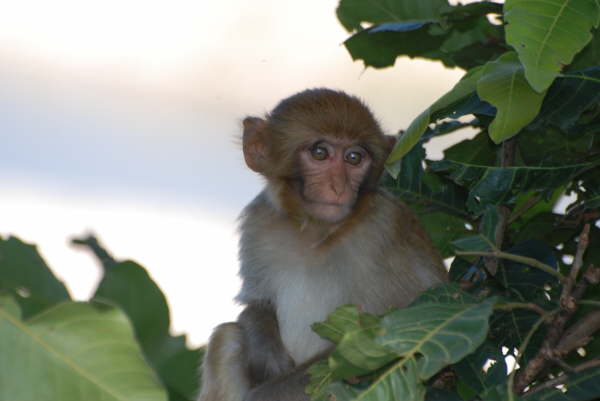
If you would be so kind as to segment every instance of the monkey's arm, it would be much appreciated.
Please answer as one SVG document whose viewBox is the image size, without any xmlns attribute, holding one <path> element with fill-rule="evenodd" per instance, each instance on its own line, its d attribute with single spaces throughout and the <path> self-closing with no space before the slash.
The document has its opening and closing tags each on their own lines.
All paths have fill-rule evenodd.
<svg viewBox="0 0 600 401">
<path fill-rule="evenodd" d="M 283 375 L 289 372 L 294 368 L 295 364 L 285 348 L 280 335 L 278 323 L 275 310 L 269 302 L 255 302 L 249 304 L 241 314 L 238 319 L 238 323 L 242 329 L 244 335 L 247 353 L 250 380 L 253 386 L 257 385 L 275 377 Z"/>
</svg>

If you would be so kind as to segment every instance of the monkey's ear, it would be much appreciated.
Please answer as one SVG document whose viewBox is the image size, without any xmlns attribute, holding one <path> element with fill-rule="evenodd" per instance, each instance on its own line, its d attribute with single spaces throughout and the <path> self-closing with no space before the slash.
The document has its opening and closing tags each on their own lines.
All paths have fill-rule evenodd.
<svg viewBox="0 0 600 401">
<path fill-rule="evenodd" d="M 245 161 L 249 168 L 258 173 L 262 173 L 266 170 L 267 154 L 265 128 L 266 130 L 267 123 L 264 119 L 253 117 L 248 117 L 243 120 L 243 150 Z"/>
</svg>

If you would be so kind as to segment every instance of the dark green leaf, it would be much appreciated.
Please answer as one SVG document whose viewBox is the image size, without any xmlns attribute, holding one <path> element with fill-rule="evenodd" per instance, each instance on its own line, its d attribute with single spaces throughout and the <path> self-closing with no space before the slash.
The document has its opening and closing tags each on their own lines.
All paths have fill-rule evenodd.
<svg viewBox="0 0 600 401">
<path fill-rule="evenodd" d="M 116 264 L 106 271 L 95 293 L 94 298 L 111 302 L 121 307 L 130 318 L 134 326 L 137 337 L 146 353 L 152 355 L 158 345 L 167 338 L 169 330 L 169 312 L 165 297 L 143 267 L 132 261 L 127 261 Z"/>
<path fill-rule="evenodd" d="M 452 242 L 452 245 L 459 249 L 467 251 L 487 251 L 491 250 L 492 244 L 484 237 L 480 234 L 461 238 Z"/>
<path fill-rule="evenodd" d="M 169 336 L 170 314 L 166 300 L 162 292 L 143 267 L 132 261 L 127 261 L 115 264 L 105 270 L 104 276 L 97 289 L 94 297 L 116 304 L 124 310 L 132 321 L 137 338 L 148 359 L 159 374 L 169 391 L 171 400 L 177 396 L 193 400 L 198 384 L 198 375 L 196 371 L 200 361 L 198 350 L 188 350 L 185 343 L 185 337 L 173 337 Z M 172 366 L 182 366 L 175 371 Z M 184 369 L 185 366 L 195 368 L 191 369 Z"/>
<path fill-rule="evenodd" d="M 581 52 L 576 55 L 572 63 L 567 67 L 567 71 L 579 71 L 591 67 L 595 66 L 600 65 L 600 31 L 596 29 L 593 33 L 593 37 L 590 42 Z"/>
<path fill-rule="evenodd" d="M 378 26 L 363 30 L 355 34 L 343 43 L 354 60 L 363 60 L 364 64 L 375 68 L 381 68 L 393 66 L 397 57 L 401 55 L 412 57 L 438 58 L 442 56 L 442 52 L 438 50 L 445 38 L 442 36 L 430 35 L 426 25 L 415 24 L 411 26 L 417 29 L 407 30 L 410 26 L 404 25 L 387 25 L 380 29 Z M 396 30 L 392 30 L 395 26 Z"/>
<path fill-rule="evenodd" d="M 501 216 L 501 212 L 499 206 L 490 204 L 488 204 L 483 213 L 480 226 L 480 230 L 481 234 L 485 236 L 491 243 L 496 243 L 497 227 L 500 221 Z"/>
<path fill-rule="evenodd" d="M 537 126 L 548 123 L 552 124 L 565 130 L 573 126 L 578 120 L 584 111 L 588 109 L 593 105 L 597 105 L 600 100 L 600 66 L 596 66 L 583 71 L 570 73 L 568 78 L 561 78 L 557 79 L 548 92 L 538 117 L 534 124 Z M 587 80 L 586 77 L 593 78 L 599 81 Z"/>
<path fill-rule="evenodd" d="M 469 218 L 464 207 L 466 199 L 466 191 L 449 180 L 441 178 L 436 175 L 423 170 L 422 161 L 425 155 L 424 147 L 417 145 L 399 161 L 400 173 L 396 179 L 386 176 L 383 183 L 385 188 L 414 207 L 418 209 L 419 214 L 425 214 L 437 211 L 441 211 L 462 219 Z M 455 220 L 446 221 L 451 224 L 453 230 L 459 228 L 453 224 Z"/>
<path fill-rule="evenodd" d="M 14 294 L 22 310 L 23 315 L 26 319 L 60 302 L 71 299 L 63 283 L 55 277 L 48 266 L 38 252 L 36 247 L 25 243 L 13 236 L 5 240 L 0 237 L 0 289 Z"/>
<path fill-rule="evenodd" d="M 422 21 L 439 20 L 442 11 L 448 8 L 447 0 L 421 0 L 417 2 L 401 0 L 392 2 L 384 0 L 341 0 L 336 11 L 338 19 L 348 31 L 360 30 L 363 22 L 374 24 L 379 24 L 391 22 Z"/>
<path fill-rule="evenodd" d="M 453 160 L 464 163 L 480 165 L 493 165 L 496 160 L 496 155 L 498 147 L 490 140 L 488 135 L 484 133 L 480 133 L 472 139 L 465 140 L 444 150 L 444 155 L 446 159 Z"/>
<path fill-rule="evenodd" d="M 473 232 L 466 227 L 465 220 L 456 216 L 441 212 L 426 213 L 418 216 L 433 241 L 434 245 L 439 251 L 443 258 L 446 258 L 454 255 L 454 248 L 450 243 Z"/>
<path fill-rule="evenodd" d="M 507 368 L 505 358 L 500 348 L 489 342 L 484 342 L 476 351 L 469 355 L 453 367 L 459 378 L 479 394 L 489 388 L 494 387 L 507 381 Z"/>
<path fill-rule="evenodd" d="M 595 163 L 584 163 L 554 167 L 513 167 L 509 168 L 489 167 L 457 162 L 450 160 L 442 160 L 431 163 L 431 169 L 440 172 L 447 172 L 450 178 L 459 185 L 470 187 L 469 198 L 471 202 L 467 204 L 477 213 L 482 213 L 488 204 L 499 204 L 506 201 L 521 192 L 535 190 L 547 197 L 551 197 L 556 187 L 562 186 L 569 182 L 578 174 L 596 165 Z"/>
</svg>

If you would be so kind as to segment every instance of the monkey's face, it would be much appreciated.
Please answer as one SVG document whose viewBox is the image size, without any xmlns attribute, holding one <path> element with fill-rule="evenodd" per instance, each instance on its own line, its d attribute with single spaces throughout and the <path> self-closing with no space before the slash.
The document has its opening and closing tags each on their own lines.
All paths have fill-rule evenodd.
<svg viewBox="0 0 600 401">
<path fill-rule="evenodd" d="M 330 222 L 338 222 L 349 215 L 357 199 L 360 188 L 369 171 L 372 161 L 371 157 L 365 148 L 351 141 L 330 137 L 325 137 L 300 150 L 299 161 L 302 180 L 302 185 L 298 188 L 304 212 L 315 219 Z"/>
</svg>

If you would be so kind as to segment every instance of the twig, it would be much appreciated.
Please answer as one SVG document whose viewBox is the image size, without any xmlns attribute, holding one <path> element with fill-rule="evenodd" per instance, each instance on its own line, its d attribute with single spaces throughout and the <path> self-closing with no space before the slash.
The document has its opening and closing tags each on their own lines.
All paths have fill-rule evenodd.
<svg viewBox="0 0 600 401">
<path fill-rule="evenodd" d="M 589 224 L 585 224 L 579 239 L 575 259 L 569 276 L 564 278 L 560 301 L 560 313 L 552 320 L 544 340 L 537 354 L 532 358 L 524 369 L 520 369 L 514 383 L 515 392 L 520 393 L 543 371 L 553 362 L 553 358 L 562 357 L 575 348 L 584 344 L 588 341 L 591 334 L 600 328 L 600 311 L 592 312 L 574 326 L 563 336 L 566 324 L 576 310 L 578 298 L 582 296 L 587 285 L 587 280 L 596 274 L 584 274 L 581 280 L 584 283 L 578 283 L 577 293 L 573 293 L 573 287 L 579 271 L 583 263 L 583 256 L 589 243 Z M 591 266 L 587 270 L 594 270 Z"/>
<path fill-rule="evenodd" d="M 95 256 L 101 264 L 104 269 L 107 270 L 111 268 L 118 263 L 116 259 L 100 244 L 98 240 L 93 234 L 90 234 L 85 237 L 81 238 L 73 238 L 71 241 L 72 244 L 78 246 L 84 246 L 90 249 Z"/>
<path fill-rule="evenodd" d="M 593 359 L 588 361 L 581 364 L 574 368 L 575 372 L 579 372 L 584 370 L 587 369 L 600 366 L 600 358 L 595 358 Z"/>
<path fill-rule="evenodd" d="M 534 303 L 509 302 L 510 303 L 505 303 L 497 304 L 492 308 L 495 310 L 504 310 L 523 309 L 527 309 L 537 313 L 542 316 L 544 316 L 548 313 L 542 308 Z"/>
<path fill-rule="evenodd" d="M 511 260 L 525 264 L 529 266 L 537 268 L 558 278 L 561 282 L 566 278 L 555 269 L 548 265 L 533 258 L 528 257 L 504 252 L 497 250 L 492 251 L 457 251 L 455 255 L 464 256 L 483 256 L 501 258 Z"/>
<path fill-rule="evenodd" d="M 593 306 L 600 307 L 600 301 L 580 300 L 582 301 L 577 302 L 581 305 L 589 305 Z"/>
<path fill-rule="evenodd" d="M 558 312 L 557 310 L 550 312 L 546 313 L 537 320 L 531 328 L 528 333 L 518 350 L 518 354 L 515 359 L 515 367 L 509 376 L 507 385 L 508 387 L 509 401 L 512 401 L 514 396 L 513 393 L 520 393 L 521 389 L 517 389 L 518 385 L 515 379 L 518 364 L 522 357 L 534 334 L 542 324 L 548 320 L 551 316 Z"/>
<path fill-rule="evenodd" d="M 579 240 L 573 264 L 569 275 L 565 281 L 563 287 L 561 295 L 561 302 L 566 301 L 571 296 L 573 287 L 576 282 L 578 274 L 582 266 L 583 262 L 583 255 L 588 246 L 589 242 L 589 235 L 590 227 L 589 223 L 584 225 L 584 228 L 579 236 Z"/>
<path fill-rule="evenodd" d="M 564 374 L 552 379 L 548 380 L 532 388 L 522 395 L 523 398 L 526 398 L 538 392 L 549 388 L 553 388 L 557 386 L 565 383 L 569 380 L 571 375 Z M 596 367 L 600 366 L 600 358 L 596 358 L 589 361 L 583 363 L 571 369 L 573 373 L 578 373 L 590 368 Z"/>
<path fill-rule="evenodd" d="M 566 331 L 554 350 L 554 354 L 559 357 L 565 356 L 572 350 L 585 345 L 592 339 L 590 336 L 600 329 L 600 311 L 596 310 L 596 311 L 591 312 L 578 321 Z"/>
</svg>

